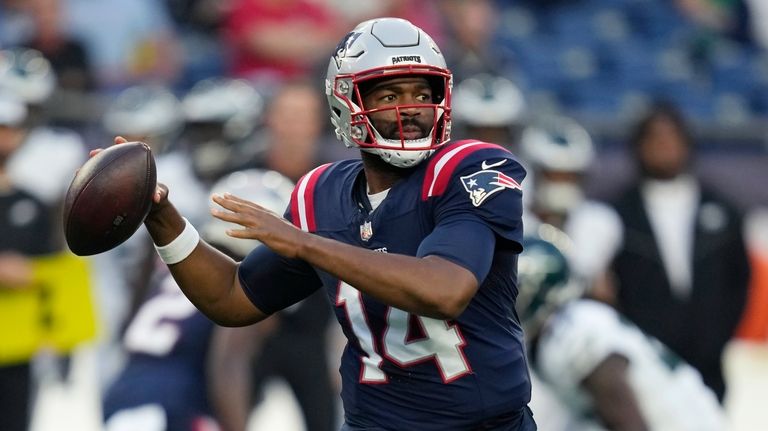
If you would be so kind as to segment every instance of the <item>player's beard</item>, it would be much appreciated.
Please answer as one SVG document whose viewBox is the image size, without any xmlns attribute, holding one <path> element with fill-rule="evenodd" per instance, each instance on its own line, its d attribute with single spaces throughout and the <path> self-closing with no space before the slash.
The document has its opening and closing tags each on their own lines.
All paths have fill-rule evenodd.
<svg viewBox="0 0 768 431">
<path fill-rule="evenodd" d="M 431 120 L 428 124 L 424 124 L 425 122 L 415 118 L 408 117 L 406 118 L 401 118 L 400 122 L 379 121 L 373 120 L 373 124 L 376 129 L 383 138 L 387 139 L 401 141 L 400 128 L 401 123 L 404 132 L 408 132 L 418 130 L 418 136 L 405 138 L 405 140 L 421 139 L 428 136 L 432 126 Z"/>
</svg>

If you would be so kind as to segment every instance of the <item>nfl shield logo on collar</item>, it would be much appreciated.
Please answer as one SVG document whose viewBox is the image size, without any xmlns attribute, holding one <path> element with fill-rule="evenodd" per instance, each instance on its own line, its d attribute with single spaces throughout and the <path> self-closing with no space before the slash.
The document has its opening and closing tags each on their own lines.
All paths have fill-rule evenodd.
<svg viewBox="0 0 768 431">
<path fill-rule="evenodd" d="M 373 234 L 371 222 L 367 221 L 361 225 L 360 226 L 360 236 L 363 241 L 369 241 Z"/>
</svg>

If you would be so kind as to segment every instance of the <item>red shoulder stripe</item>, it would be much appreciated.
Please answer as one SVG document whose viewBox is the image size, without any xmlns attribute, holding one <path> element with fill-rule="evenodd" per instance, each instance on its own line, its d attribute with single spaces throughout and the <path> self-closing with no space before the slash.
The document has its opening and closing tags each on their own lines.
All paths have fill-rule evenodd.
<svg viewBox="0 0 768 431">
<path fill-rule="evenodd" d="M 332 164 L 328 163 L 317 167 L 303 176 L 297 183 L 291 195 L 291 220 L 294 225 L 305 231 L 314 232 L 316 228 L 314 205 L 314 190 L 318 180 L 322 173 Z"/>
<path fill-rule="evenodd" d="M 425 177 L 422 189 L 422 200 L 426 200 L 430 197 L 434 196 L 438 196 L 445 192 L 446 188 L 455 169 L 461 161 L 465 159 L 469 154 L 482 149 L 495 148 L 504 150 L 504 148 L 498 145 L 474 140 L 464 140 L 451 145 L 451 148 L 437 154 L 430 160 Z"/>
</svg>

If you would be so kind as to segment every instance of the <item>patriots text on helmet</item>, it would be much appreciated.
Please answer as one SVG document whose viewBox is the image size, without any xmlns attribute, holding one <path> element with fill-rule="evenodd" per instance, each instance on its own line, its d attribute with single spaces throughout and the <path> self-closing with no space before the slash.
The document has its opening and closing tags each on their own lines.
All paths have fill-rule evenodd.
<svg viewBox="0 0 768 431">
<path fill-rule="evenodd" d="M 420 55 L 404 55 L 400 56 L 395 56 L 391 57 L 391 61 L 394 66 L 394 64 L 405 63 L 422 63 L 422 59 Z"/>
</svg>

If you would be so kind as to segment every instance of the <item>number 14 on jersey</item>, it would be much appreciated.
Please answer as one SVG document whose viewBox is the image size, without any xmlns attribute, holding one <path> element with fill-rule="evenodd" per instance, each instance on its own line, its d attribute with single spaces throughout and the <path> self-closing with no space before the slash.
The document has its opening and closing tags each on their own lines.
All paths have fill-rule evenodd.
<svg viewBox="0 0 768 431">
<path fill-rule="evenodd" d="M 361 293 L 347 283 L 341 282 L 336 299 L 336 305 L 345 308 L 351 328 L 361 348 L 368 356 L 361 356 L 362 364 L 361 383 L 385 383 L 389 380 L 382 368 L 383 357 L 403 368 L 433 359 L 444 382 L 449 383 L 472 371 L 463 352 L 464 340 L 458 327 L 445 321 L 421 316 L 413 315 L 421 326 L 426 337 L 409 341 L 409 322 L 411 314 L 397 308 L 387 307 L 386 318 L 387 325 L 381 340 L 375 339 L 367 319 Z"/>
</svg>

